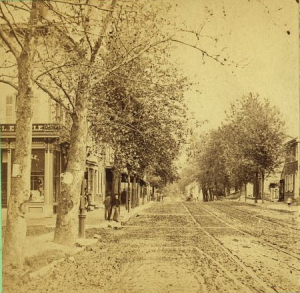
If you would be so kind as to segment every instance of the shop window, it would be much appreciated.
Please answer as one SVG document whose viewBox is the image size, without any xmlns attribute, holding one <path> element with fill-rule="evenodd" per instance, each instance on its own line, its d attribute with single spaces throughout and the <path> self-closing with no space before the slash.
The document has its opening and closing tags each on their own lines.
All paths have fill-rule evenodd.
<svg viewBox="0 0 300 293">
<path fill-rule="evenodd" d="M 61 174 L 60 168 L 61 164 L 60 153 L 61 152 L 55 151 L 53 153 L 53 203 L 57 203 L 58 201 L 58 197 L 60 193 L 60 172 Z"/>
<path fill-rule="evenodd" d="M 290 174 L 289 177 L 289 187 L 288 188 L 290 192 L 293 192 L 293 181 L 294 177 L 293 179 L 293 174 Z"/>
<path fill-rule="evenodd" d="M 45 169 L 45 152 L 44 148 L 39 150 L 35 149 L 36 150 L 32 150 L 31 161 L 31 189 L 29 201 L 32 202 L 44 202 L 45 198 L 44 191 L 44 183 L 45 175 L 44 177 Z"/>
<path fill-rule="evenodd" d="M 1 150 L 1 191 L 2 203 L 2 207 L 6 207 L 7 205 L 7 178 L 8 158 L 8 154 L 7 150 Z"/>
<path fill-rule="evenodd" d="M 95 170 L 94 175 L 95 189 L 94 193 L 97 194 L 99 194 L 99 182 L 98 178 L 99 174 L 98 176 L 98 172 L 99 171 Z"/>
<path fill-rule="evenodd" d="M 93 174 L 94 172 L 92 171 L 94 170 L 89 168 L 88 171 L 88 193 L 93 194 L 93 184 L 94 186 L 93 181 L 94 181 Z"/>
</svg>

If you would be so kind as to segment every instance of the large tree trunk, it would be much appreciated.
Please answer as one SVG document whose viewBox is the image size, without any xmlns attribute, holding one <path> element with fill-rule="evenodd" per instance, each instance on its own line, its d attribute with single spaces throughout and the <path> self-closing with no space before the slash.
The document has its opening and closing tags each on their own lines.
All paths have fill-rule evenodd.
<svg viewBox="0 0 300 293">
<path fill-rule="evenodd" d="M 130 173 L 128 172 L 127 180 L 128 184 L 127 192 L 126 197 L 126 203 L 128 212 L 130 212 L 130 206 L 131 208 L 130 204 L 131 206 L 130 199 L 131 199 L 130 196 L 131 192 L 130 183 Z"/>
<path fill-rule="evenodd" d="M 71 129 L 70 146 L 68 154 L 68 161 L 65 179 L 68 176 L 72 177 L 72 180 L 63 180 L 62 184 L 61 193 L 58 199 L 58 207 L 56 225 L 54 238 L 54 242 L 67 245 L 71 245 L 75 243 L 78 235 L 78 215 L 80 196 L 81 184 L 83 179 L 86 161 L 87 124 L 88 80 L 88 75 L 86 74 L 82 76 L 82 77 L 78 85 L 78 94 L 76 99 L 75 112 L 72 117 L 73 119 L 73 124 Z"/>
<path fill-rule="evenodd" d="M 122 192 L 121 188 L 121 184 L 122 176 L 121 172 L 119 172 L 118 181 L 118 195 L 121 202 L 121 192 Z"/>
<path fill-rule="evenodd" d="M 209 201 L 213 201 L 214 199 L 214 194 L 212 188 L 208 188 L 209 194 Z"/>
<path fill-rule="evenodd" d="M 263 171 L 261 174 L 262 178 L 261 179 L 261 193 L 262 203 L 264 203 L 264 181 L 265 177 L 264 179 L 265 175 Z"/>
<path fill-rule="evenodd" d="M 85 71 L 83 71 L 78 82 L 78 86 L 75 99 L 75 106 L 74 113 L 72 116 L 73 124 L 71 129 L 70 142 L 70 147 L 68 157 L 68 163 L 66 171 L 66 174 L 71 174 L 73 178 L 72 182 L 70 183 L 66 180 L 62 184 L 61 193 L 58 200 L 58 209 L 54 240 L 57 243 L 65 244 L 67 245 L 74 244 L 78 235 L 78 214 L 80 195 L 80 188 L 85 168 L 86 160 L 87 125 L 88 100 L 90 92 L 90 79 L 89 68 Z M 93 47 L 89 62 L 90 68 L 94 64 L 102 43 L 111 19 L 113 11 L 116 5 L 117 0 L 112 0 L 111 5 L 111 10 L 106 16 L 103 21 L 103 25 L 98 39 Z M 84 60 L 86 57 L 86 48 L 83 44 L 81 48 L 81 53 L 80 60 Z"/>
<path fill-rule="evenodd" d="M 203 197 L 203 201 L 206 202 L 208 201 L 208 195 L 207 188 L 202 187 L 204 188 L 202 188 Z"/>
<path fill-rule="evenodd" d="M 154 185 L 153 187 L 152 185 L 152 194 L 151 196 L 154 200 L 155 189 Z"/>
<path fill-rule="evenodd" d="M 136 206 L 139 206 L 140 202 L 140 191 L 141 193 L 140 179 L 138 179 L 136 183 L 137 186 L 136 199 L 137 197 Z"/>
<path fill-rule="evenodd" d="M 258 195 L 259 191 L 258 176 L 258 172 L 256 172 L 255 177 L 255 203 L 257 203 Z"/>
<path fill-rule="evenodd" d="M 140 188 L 142 188 L 142 205 L 146 204 L 145 203 L 145 187 L 144 186 Z"/>
<path fill-rule="evenodd" d="M 18 59 L 18 83 L 17 106 L 16 132 L 15 149 L 15 157 L 13 171 L 18 170 L 14 167 L 18 167 L 19 172 L 18 176 L 12 178 L 11 188 L 11 192 L 8 203 L 7 217 L 3 250 L 3 264 L 18 267 L 22 266 L 24 261 L 24 249 L 27 226 L 26 221 L 26 203 L 30 196 L 31 153 L 32 139 L 33 94 L 33 84 L 32 80 L 34 56 L 36 52 L 36 43 L 35 30 L 38 20 L 38 11 L 36 2 L 33 1 L 30 14 L 30 18 L 24 41 L 23 49 Z"/>
<path fill-rule="evenodd" d="M 131 207 L 134 208 L 136 207 L 136 175 L 133 176 L 132 191 L 132 203 Z"/>
</svg>

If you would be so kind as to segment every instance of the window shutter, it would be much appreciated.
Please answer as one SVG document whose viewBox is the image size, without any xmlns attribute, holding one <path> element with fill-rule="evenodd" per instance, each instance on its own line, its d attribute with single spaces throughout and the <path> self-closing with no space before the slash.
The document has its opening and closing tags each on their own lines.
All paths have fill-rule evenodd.
<svg viewBox="0 0 300 293">
<path fill-rule="evenodd" d="M 5 112 L 6 119 L 6 123 L 13 123 L 14 121 L 14 97 L 12 96 L 7 96 L 6 99 L 6 114 Z"/>
<path fill-rule="evenodd" d="M 293 178 L 294 180 L 293 175 L 294 174 L 290 174 L 290 188 L 289 189 L 291 193 L 293 190 L 293 180 L 294 182 Z"/>
</svg>

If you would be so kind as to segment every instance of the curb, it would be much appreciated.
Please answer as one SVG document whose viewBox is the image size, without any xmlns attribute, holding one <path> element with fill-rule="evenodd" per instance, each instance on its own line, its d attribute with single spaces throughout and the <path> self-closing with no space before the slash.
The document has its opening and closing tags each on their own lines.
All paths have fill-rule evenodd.
<svg viewBox="0 0 300 293">
<path fill-rule="evenodd" d="M 284 209 L 284 207 L 275 208 L 271 206 L 268 206 L 268 204 L 263 204 L 259 203 L 257 204 L 253 203 L 249 203 L 249 205 L 255 206 L 263 208 L 274 211 L 277 211 L 285 213 L 296 213 L 297 211 L 290 209 L 289 208 L 287 205 Z"/>
<path fill-rule="evenodd" d="M 21 275 L 21 278 L 24 277 L 28 276 L 29 280 L 31 280 L 42 277 L 46 274 L 47 274 L 49 270 L 53 268 L 58 264 L 64 261 L 68 260 L 72 262 L 75 260 L 73 256 L 85 250 L 86 248 L 91 246 L 95 244 L 98 240 L 99 239 L 91 239 L 95 241 L 90 241 L 90 243 L 84 244 L 81 239 L 78 239 L 75 245 L 77 244 L 81 245 L 79 246 L 76 252 L 70 253 L 67 255 L 57 260 L 55 260 L 47 265 L 37 270 L 30 273 L 26 273 L 23 275 Z"/>
<path fill-rule="evenodd" d="M 243 203 L 250 206 L 254 206 L 267 209 L 269 210 L 282 212 L 285 213 L 294 213 L 300 211 L 300 206 L 293 205 L 290 207 L 288 207 L 288 205 L 284 203 L 278 203 L 278 205 L 283 205 L 285 206 L 281 206 L 283 207 L 278 206 L 278 208 L 272 207 L 272 203 L 267 202 L 263 203 L 257 203 L 249 201 L 227 200 L 230 201 L 234 201 Z M 299 207 L 297 211 L 293 210 L 293 207 Z"/>
<path fill-rule="evenodd" d="M 53 268 L 58 264 L 62 262 L 67 258 L 64 257 L 58 260 L 54 261 L 46 266 L 45 266 L 38 270 L 30 273 L 29 272 L 28 276 L 30 280 L 44 276 L 49 270 Z M 81 252 L 81 250 L 77 251 L 80 252 Z M 23 277 L 22 275 L 21 277 Z"/>
<path fill-rule="evenodd" d="M 136 217 L 139 213 L 143 211 L 147 208 L 153 205 L 155 202 L 151 201 L 153 202 L 150 202 L 144 205 L 142 205 L 138 207 L 140 209 L 136 210 L 133 210 L 132 214 L 128 213 L 125 216 L 124 214 L 124 218 L 120 221 L 122 227 L 126 222 L 128 222 L 132 217 Z"/>
<path fill-rule="evenodd" d="M 73 256 L 85 250 L 86 248 L 91 246 L 97 243 L 99 239 L 98 238 L 94 239 L 89 239 L 89 241 L 84 241 L 88 239 L 84 238 L 82 239 L 78 239 L 75 244 L 79 244 L 80 246 L 76 252 L 72 253 L 69 255 L 61 258 L 57 260 L 55 260 L 49 264 L 35 271 L 31 272 L 27 272 L 20 276 L 22 278 L 26 279 L 31 280 L 42 277 L 51 269 L 55 267 L 58 264 L 66 260 L 74 261 L 74 260 Z M 154 203 L 150 202 L 145 205 L 141 206 L 141 208 L 137 210 L 132 210 L 134 211 L 123 216 L 125 217 L 120 221 L 121 227 L 128 221 L 130 220 L 130 218 L 134 217 L 140 212 L 149 207 Z M 108 223 L 104 222 L 99 225 L 97 225 L 97 228 L 112 228 L 114 227 L 109 227 L 109 221 Z M 86 230 L 91 229 L 96 227 L 90 226 L 92 227 L 86 227 Z M 86 244 L 83 242 L 87 242 Z"/>
</svg>

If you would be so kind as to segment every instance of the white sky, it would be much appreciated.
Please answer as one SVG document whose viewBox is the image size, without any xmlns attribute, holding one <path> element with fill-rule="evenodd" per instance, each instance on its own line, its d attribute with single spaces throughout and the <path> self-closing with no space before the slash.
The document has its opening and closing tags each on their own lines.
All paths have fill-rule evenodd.
<svg viewBox="0 0 300 293">
<path fill-rule="evenodd" d="M 280 108 L 289 135 L 297 136 L 299 116 L 298 61 L 298 6 L 295 0 L 206 0 L 176 0 L 177 6 L 176 16 L 178 21 L 185 21 L 187 25 L 197 30 L 205 22 L 205 26 L 202 33 L 208 36 L 218 37 L 218 42 L 214 43 L 208 38 L 204 38 L 201 44 L 207 52 L 220 52 L 222 48 L 226 47 L 224 53 L 232 62 L 239 63 L 238 67 L 232 66 L 223 66 L 206 58 L 204 66 L 201 54 L 196 50 L 182 46 L 177 49 L 174 57 L 178 59 L 185 73 L 194 81 L 200 83 L 185 95 L 191 111 L 195 112 L 195 117 L 199 120 L 209 120 L 204 129 L 218 127 L 225 116 L 224 111 L 229 108 L 229 104 L 238 98 L 252 92 L 269 99 L 272 104 Z"/>
</svg>

